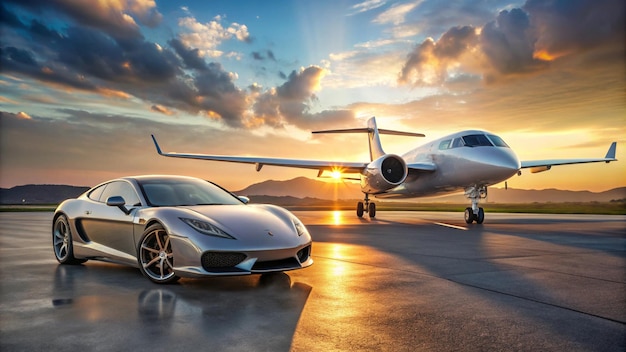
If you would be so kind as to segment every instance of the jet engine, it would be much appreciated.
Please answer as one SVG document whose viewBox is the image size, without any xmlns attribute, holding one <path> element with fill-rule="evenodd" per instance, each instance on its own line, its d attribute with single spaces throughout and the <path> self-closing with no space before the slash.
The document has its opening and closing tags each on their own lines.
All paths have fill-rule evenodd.
<svg viewBox="0 0 626 352">
<path fill-rule="evenodd" d="M 403 183 L 408 174 L 408 169 L 404 160 L 399 156 L 391 154 L 386 154 L 368 164 L 361 176 L 361 186 L 362 192 L 372 194 L 382 193 Z"/>
</svg>

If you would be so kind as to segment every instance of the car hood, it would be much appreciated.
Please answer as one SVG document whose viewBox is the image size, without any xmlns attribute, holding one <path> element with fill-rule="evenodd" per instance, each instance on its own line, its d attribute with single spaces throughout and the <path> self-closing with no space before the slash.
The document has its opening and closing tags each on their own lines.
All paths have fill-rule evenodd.
<svg viewBox="0 0 626 352">
<path fill-rule="evenodd" d="M 204 218 L 212 222 L 226 232 L 237 239 L 251 245 L 258 245 L 262 244 L 267 245 L 269 241 L 273 241 L 280 242 L 280 246 L 291 246 L 295 247 L 301 244 L 303 239 L 298 236 L 293 220 L 294 216 L 287 211 L 278 207 L 266 205 L 203 205 L 201 206 L 190 206 L 185 208 L 198 214 L 200 218 Z"/>
</svg>

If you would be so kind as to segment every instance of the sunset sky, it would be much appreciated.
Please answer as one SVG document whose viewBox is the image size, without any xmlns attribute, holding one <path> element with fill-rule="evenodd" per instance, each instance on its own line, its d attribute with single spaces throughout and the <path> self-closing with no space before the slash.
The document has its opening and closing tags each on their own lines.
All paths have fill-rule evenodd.
<svg viewBox="0 0 626 352">
<path fill-rule="evenodd" d="M 66 184 L 88 186 L 119 176 L 154 173 L 190 175 L 210 179 L 234 191 L 267 179 L 285 180 L 300 176 L 315 177 L 317 172 L 267 166 L 257 173 L 254 166 L 159 157 L 149 136 L 154 133 L 165 151 L 349 161 L 368 161 L 367 137 L 359 135 L 311 136 L 310 130 L 364 127 L 367 117 L 376 116 L 380 128 L 422 132 L 427 138 L 383 136 L 385 151 L 400 154 L 425 142 L 462 129 L 483 128 L 502 136 L 522 160 L 557 158 L 603 157 L 612 141 L 618 141 L 617 163 L 555 167 L 547 173 L 517 175 L 508 181 L 508 187 L 534 189 L 551 188 L 602 191 L 626 185 L 625 1 L 621 0 L 521 1 L 478 0 L 356 1 L 278 1 L 25 0 L 4 0 L 0 5 L 0 188 L 26 184 Z"/>
</svg>

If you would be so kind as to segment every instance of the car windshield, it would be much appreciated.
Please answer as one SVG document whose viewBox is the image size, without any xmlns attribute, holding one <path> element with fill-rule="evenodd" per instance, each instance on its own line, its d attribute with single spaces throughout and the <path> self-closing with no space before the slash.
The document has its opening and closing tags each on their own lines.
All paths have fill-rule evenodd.
<svg viewBox="0 0 626 352">
<path fill-rule="evenodd" d="M 163 179 L 159 180 L 144 180 L 139 182 L 146 199 L 151 206 L 180 206 L 203 205 L 236 205 L 242 203 L 237 197 L 217 186 L 207 181 L 190 179 L 176 179 L 172 180 L 168 179 Z"/>
</svg>

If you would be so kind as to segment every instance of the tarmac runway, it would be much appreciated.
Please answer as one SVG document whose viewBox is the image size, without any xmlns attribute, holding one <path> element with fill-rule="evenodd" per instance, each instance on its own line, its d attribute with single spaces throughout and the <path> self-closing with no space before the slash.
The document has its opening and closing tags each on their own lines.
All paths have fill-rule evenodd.
<svg viewBox="0 0 626 352">
<path fill-rule="evenodd" d="M 135 268 L 92 261 L 80 266 L 61 266 L 55 261 L 51 243 L 52 213 L 0 213 L 0 351 L 402 351 L 622 351 L 626 350 L 626 216 L 488 214 L 484 225 L 465 225 L 461 213 L 411 212 L 379 212 L 377 220 L 357 219 L 352 212 L 313 212 L 294 212 L 307 226 L 314 239 L 313 256 L 315 263 L 311 268 L 274 275 L 180 280 L 179 284 L 162 286 L 151 283 Z"/>
</svg>

